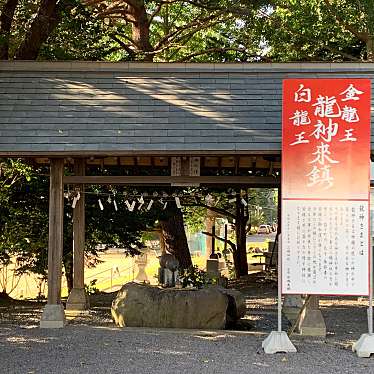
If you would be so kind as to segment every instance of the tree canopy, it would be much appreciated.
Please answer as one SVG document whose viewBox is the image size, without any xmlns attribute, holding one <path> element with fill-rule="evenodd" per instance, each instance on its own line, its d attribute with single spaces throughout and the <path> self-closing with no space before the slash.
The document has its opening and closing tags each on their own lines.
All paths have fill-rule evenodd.
<svg viewBox="0 0 374 374">
<path fill-rule="evenodd" d="M 374 57 L 373 37 L 374 33 L 374 0 L 357 0 L 353 1 L 345 0 L 280 0 L 274 2 L 264 15 L 264 21 L 262 31 L 269 58 L 278 61 L 356 61 L 365 60 L 372 61 Z"/>
<path fill-rule="evenodd" d="M 271 0 L 267 1 L 261 0 L 113 0 L 0 0 L 0 59 L 44 59 L 61 60 L 66 59 L 124 61 L 221 61 L 346 61 L 373 60 L 374 50 L 373 42 L 374 28 L 374 0 Z"/>
<path fill-rule="evenodd" d="M 150 61 L 256 61 L 262 59 L 262 50 L 258 34 L 254 33 L 250 36 L 247 30 L 243 41 L 241 30 L 243 26 L 242 15 L 256 23 L 258 16 L 257 10 L 265 3 L 261 0 L 243 0 L 239 1 L 225 0 L 213 1 L 187 0 L 127 0 L 115 1 L 87 0 L 83 2 L 76 0 L 35 0 L 31 1 L 11 0 L 0 0 L 0 59 L 7 59 L 58 59 Z"/>
</svg>

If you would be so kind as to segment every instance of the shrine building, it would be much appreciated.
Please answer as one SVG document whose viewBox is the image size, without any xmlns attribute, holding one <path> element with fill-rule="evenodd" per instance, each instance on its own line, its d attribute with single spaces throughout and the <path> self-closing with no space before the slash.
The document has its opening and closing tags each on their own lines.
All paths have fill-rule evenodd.
<svg viewBox="0 0 374 374">
<path fill-rule="evenodd" d="M 134 63 L 0 61 L 0 157 L 23 158 L 36 165 L 50 165 L 48 276 L 48 300 L 41 319 L 41 327 L 64 327 L 65 314 L 61 299 L 64 191 L 64 185 L 76 185 L 83 191 L 84 185 L 93 184 L 168 186 L 166 185 L 192 185 L 260 187 L 280 187 L 281 148 L 282 80 L 288 78 L 374 78 L 374 63 L 288 63 L 282 64 L 202 63 Z M 67 303 L 68 308 L 79 310 L 88 308 L 84 289 L 84 263 L 85 225 L 84 198 L 83 193 L 74 210 L 74 286 Z M 109 176 L 89 174 L 86 169 L 91 165 L 114 166 L 123 169 L 123 175 Z M 67 164 L 74 168 L 74 175 L 64 176 L 64 168 Z M 146 168 L 152 168 L 152 176 L 141 172 Z"/>
</svg>

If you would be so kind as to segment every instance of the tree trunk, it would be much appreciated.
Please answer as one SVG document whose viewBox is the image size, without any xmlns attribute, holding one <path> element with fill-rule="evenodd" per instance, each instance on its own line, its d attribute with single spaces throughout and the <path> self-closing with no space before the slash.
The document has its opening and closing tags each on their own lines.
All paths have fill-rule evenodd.
<svg viewBox="0 0 374 374">
<path fill-rule="evenodd" d="M 374 40 L 372 36 L 370 35 L 369 35 L 366 43 L 367 55 L 367 61 L 372 62 L 374 61 Z"/>
<path fill-rule="evenodd" d="M 65 270 L 65 276 L 67 284 L 68 292 L 69 295 L 70 293 L 73 288 L 73 254 L 71 250 L 68 252 L 63 254 L 63 262 Z"/>
<path fill-rule="evenodd" d="M 0 60 L 7 60 L 9 57 L 9 44 L 10 32 L 14 16 L 15 10 L 18 4 L 18 0 L 8 0 L 3 7 L 1 11 L 0 22 L 1 26 L 0 31 Z"/>
<path fill-rule="evenodd" d="M 245 214 L 245 209 L 242 203 L 240 194 L 238 194 L 236 198 L 236 213 L 235 226 L 236 240 L 237 252 L 234 256 L 234 261 L 236 256 L 237 258 L 236 260 L 237 264 L 235 267 L 237 277 L 243 276 L 248 274 L 248 266 L 246 250 L 246 225 L 248 218 Z"/>
<path fill-rule="evenodd" d="M 239 255 L 239 253 L 236 248 L 236 250 L 232 251 L 233 261 L 235 271 L 235 275 L 236 279 L 239 279 L 241 275 L 240 276 L 241 262 Z"/>
<path fill-rule="evenodd" d="M 183 216 L 182 212 L 177 208 L 172 210 L 173 213 L 168 219 L 160 221 L 162 232 L 163 237 L 165 245 L 167 251 L 175 256 L 179 262 L 180 268 L 186 269 L 192 266 L 192 262 L 185 231 L 184 227 Z"/>
<path fill-rule="evenodd" d="M 238 277 L 240 276 L 247 275 L 248 273 L 248 266 L 246 250 L 246 224 L 245 224 L 242 219 L 241 221 L 237 222 L 235 227 L 236 231 L 237 253 L 238 268 L 236 268 L 236 272 Z"/>
<path fill-rule="evenodd" d="M 141 52 L 152 52 L 153 48 L 150 42 L 150 33 L 148 17 L 144 4 L 138 7 L 133 9 L 133 15 L 135 20 L 132 24 L 132 38 L 137 48 Z M 152 62 L 154 58 L 154 54 L 145 54 L 144 61 Z"/>
<path fill-rule="evenodd" d="M 23 42 L 16 53 L 16 58 L 22 60 L 35 60 L 38 56 L 39 51 L 44 42 L 46 41 L 61 19 L 61 12 L 63 8 L 69 8 L 73 5 L 66 5 L 67 2 L 62 0 L 57 4 L 57 0 L 42 0 L 37 15 L 31 25 L 31 27 Z"/>
</svg>

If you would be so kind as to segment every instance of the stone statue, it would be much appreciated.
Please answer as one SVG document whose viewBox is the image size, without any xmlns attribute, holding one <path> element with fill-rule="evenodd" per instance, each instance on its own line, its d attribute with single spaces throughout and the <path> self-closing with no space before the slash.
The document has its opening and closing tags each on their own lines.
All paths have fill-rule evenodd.
<svg viewBox="0 0 374 374">
<path fill-rule="evenodd" d="M 163 253 L 159 258 L 160 267 L 159 270 L 159 284 L 165 287 L 174 287 L 178 278 L 178 272 L 179 262 L 174 255 L 167 253 Z"/>
</svg>

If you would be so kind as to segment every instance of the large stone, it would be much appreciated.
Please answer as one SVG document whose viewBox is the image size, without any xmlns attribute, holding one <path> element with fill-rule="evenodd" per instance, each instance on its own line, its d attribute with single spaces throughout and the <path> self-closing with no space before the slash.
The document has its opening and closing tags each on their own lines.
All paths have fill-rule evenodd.
<svg viewBox="0 0 374 374">
<path fill-rule="evenodd" d="M 229 302 L 229 298 L 216 287 L 212 287 L 201 289 L 163 289 L 159 287 L 133 283 L 128 283 L 121 288 L 112 304 L 112 315 L 117 325 L 124 327 L 141 327 L 203 329 L 221 329 L 225 328 L 226 322 L 226 314 Z"/>
<path fill-rule="evenodd" d="M 239 319 L 245 316 L 246 312 L 246 300 L 244 295 L 240 291 L 233 289 L 228 289 L 221 287 L 215 287 L 228 298 L 228 305 L 226 313 L 226 327 L 230 327 L 234 325 Z"/>
</svg>

